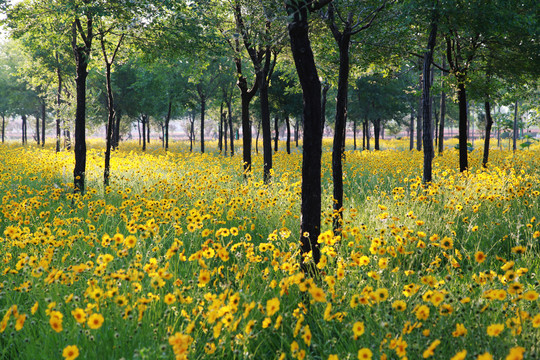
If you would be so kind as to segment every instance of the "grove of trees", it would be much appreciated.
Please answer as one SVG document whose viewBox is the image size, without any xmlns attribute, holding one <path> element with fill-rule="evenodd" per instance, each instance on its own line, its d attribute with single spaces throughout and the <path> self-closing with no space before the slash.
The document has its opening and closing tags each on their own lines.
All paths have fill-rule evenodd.
<svg viewBox="0 0 540 360">
<path fill-rule="evenodd" d="M 104 184 L 109 185 L 111 152 L 136 129 L 143 152 L 148 142 L 160 138 L 165 149 L 169 148 L 171 120 L 181 122 L 192 152 L 198 140 L 201 152 L 209 151 L 205 141 L 213 134 L 218 138 L 218 151 L 229 157 L 239 150 L 234 141 L 241 140 L 244 177 L 249 177 L 252 171 L 253 135 L 262 129 L 264 183 L 272 183 L 272 152 L 279 151 L 277 139 L 285 132 L 287 153 L 291 153 L 291 135 L 303 153 L 302 179 L 301 232 L 302 251 L 317 263 L 320 257 L 317 241 L 321 225 L 321 162 L 323 133 L 333 133 L 334 233 L 339 234 L 342 222 L 343 194 L 342 168 L 346 135 L 352 132 L 355 148 L 370 149 L 373 135 L 375 151 L 381 149 L 379 140 L 387 133 L 410 138 L 410 147 L 424 150 L 424 182 L 432 182 L 432 161 L 436 152 L 444 152 L 444 139 L 453 135 L 448 131 L 457 124 L 459 141 L 459 171 L 469 170 L 468 155 L 477 132 L 484 137 L 484 167 L 489 165 L 489 140 L 493 131 L 511 134 L 515 151 L 525 129 L 539 125 L 538 105 L 540 65 L 540 7 L 537 1 L 429 0 L 202 0 L 198 1 L 114 0 L 25 0 L 18 2 L 1 1 L 3 39 L 0 45 L 0 107 L 2 143 L 10 123 L 21 123 L 21 142 L 28 143 L 28 133 L 43 147 L 47 136 L 56 138 L 56 152 L 73 147 L 75 159 L 73 176 L 75 191 L 85 192 L 87 129 L 105 129 L 106 145 Z M 358 127 L 362 128 L 362 146 L 357 146 Z"/>
</svg>

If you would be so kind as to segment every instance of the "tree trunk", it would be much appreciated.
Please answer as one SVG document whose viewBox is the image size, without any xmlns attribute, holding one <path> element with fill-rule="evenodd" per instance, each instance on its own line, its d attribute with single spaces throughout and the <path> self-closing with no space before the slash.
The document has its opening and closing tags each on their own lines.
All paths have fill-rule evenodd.
<svg viewBox="0 0 540 360">
<path fill-rule="evenodd" d="M 23 114 L 21 117 L 22 121 L 21 133 L 22 141 L 22 145 L 25 145 L 26 141 L 26 124 L 27 120 L 26 115 Z"/>
<path fill-rule="evenodd" d="M 295 132 L 294 136 L 295 140 L 295 147 L 298 148 L 299 144 L 299 119 L 297 115 L 295 118 L 295 124 L 294 126 Z"/>
<path fill-rule="evenodd" d="M 115 112 L 114 111 L 114 101 L 112 89 L 111 72 L 111 64 L 105 59 L 106 65 L 106 80 L 107 98 L 108 116 L 108 120 L 106 138 L 106 147 L 104 163 L 104 188 L 108 188 L 110 181 L 110 162 L 112 142 L 112 137 L 113 133 Z M 101 40 L 102 49 L 105 55 L 105 50 L 103 38 Z"/>
<path fill-rule="evenodd" d="M 230 145 L 230 151 L 231 157 L 234 156 L 234 134 L 233 129 L 232 110 L 232 101 L 229 99 L 227 103 L 228 109 L 228 121 L 229 125 Z"/>
<path fill-rule="evenodd" d="M 264 163 L 263 168 L 263 179 L 264 183 L 268 183 L 271 178 L 270 171 L 272 168 L 272 143 L 270 119 L 270 115 L 268 95 L 268 90 L 267 73 L 263 70 L 260 79 L 261 82 L 259 86 L 260 90 L 259 99 L 260 97 L 262 131 L 263 135 L 263 159 Z M 267 52 L 266 58 L 268 63 L 270 62 L 269 57 L 269 52 Z"/>
<path fill-rule="evenodd" d="M 330 85 L 326 83 L 325 83 L 322 90 L 322 94 L 321 113 L 321 117 L 322 115 L 321 122 L 321 133 L 324 134 L 324 130 L 326 117 L 326 113 L 327 95 L 329 88 L 330 90 Z"/>
<path fill-rule="evenodd" d="M 82 194 L 85 190 L 86 151 L 86 81 L 88 73 L 87 69 L 90 57 L 91 45 L 93 35 L 92 32 L 92 19 L 89 12 L 87 15 L 87 35 L 83 36 L 84 40 L 84 45 L 77 45 L 77 40 L 78 36 L 77 31 L 78 18 L 73 24 L 73 29 L 72 48 L 74 53 L 76 65 L 76 101 L 74 150 L 75 156 L 74 179 L 74 191 Z"/>
<path fill-rule="evenodd" d="M 287 135 L 286 144 L 286 148 L 287 154 L 290 154 L 291 152 L 290 144 L 291 138 L 290 119 L 289 115 L 287 115 L 285 116 Z"/>
<path fill-rule="evenodd" d="M 195 121 L 193 112 L 189 115 L 190 127 L 190 152 L 193 152 L 193 148 L 194 134 L 194 121 Z"/>
<path fill-rule="evenodd" d="M 354 150 L 357 150 L 357 119 L 355 118 L 353 122 L 353 134 Z"/>
<path fill-rule="evenodd" d="M 366 139 L 367 137 L 366 132 L 366 121 L 363 121 L 362 124 L 362 149 L 363 151 L 366 150 Z"/>
<path fill-rule="evenodd" d="M 37 145 L 40 145 L 41 141 L 40 140 L 41 133 L 40 128 L 40 118 L 37 114 L 35 117 L 36 123 L 36 139 Z"/>
<path fill-rule="evenodd" d="M 122 112 L 118 109 L 116 110 L 115 111 L 114 132 L 113 139 L 113 149 L 118 149 L 119 145 L 120 137 L 120 124 L 122 116 Z"/>
<path fill-rule="evenodd" d="M 368 119 L 366 118 L 365 120 L 366 136 L 367 149 L 369 152 L 370 148 L 370 127 Z"/>
<path fill-rule="evenodd" d="M 60 117 L 61 107 L 61 102 L 62 80 L 62 76 L 61 76 L 59 60 L 58 54 L 56 51 L 57 73 L 58 85 L 57 89 L 56 114 L 56 153 L 60 152 L 61 146 L 61 121 Z"/>
<path fill-rule="evenodd" d="M 411 106 L 410 124 L 409 126 L 410 144 L 410 150 L 413 150 L 414 148 L 414 107 Z"/>
<path fill-rule="evenodd" d="M 302 180 L 301 199 L 301 232 L 300 237 L 302 254 L 311 253 L 314 262 L 318 263 L 320 259 L 320 249 L 317 241 L 320 233 L 321 213 L 321 164 L 322 148 L 321 115 L 321 87 L 309 38 L 309 32 L 307 3 L 305 0 L 296 2 L 286 2 L 287 11 L 291 20 L 288 26 L 291 48 L 303 94 L 303 115 L 304 115 Z M 301 263 L 302 269 L 307 270 L 305 263 Z"/>
<path fill-rule="evenodd" d="M 517 149 L 518 128 L 518 106 L 519 104 L 517 100 L 515 103 L 514 115 L 513 130 L 513 151 L 516 151 Z"/>
<path fill-rule="evenodd" d="M 444 149 L 444 128 L 445 124 L 446 106 L 446 95 L 443 88 L 444 82 L 444 77 L 446 73 L 442 72 L 441 81 L 441 86 L 440 111 L 440 116 L 438 140 L 438 150 L 439 154 L 442 154 Z M 444 68 L 446 67 L 445 58 L 443 55 L 443 60 L 442 67 Z"/>
<path fill-rule="evenodd" d="M 432 183 L 432 162 L 434 155 L 432 132 L 432 98 L 430 93 L 431 87 L 433 53 L 436 41 L 438 22 L 438 17 L 437 13 L 434 13 L 431 23 L 431 27 L 428 41 L 427 50 L 424 55 L 423 72 L 422 78 L 424 79 L 423 84 L 422 98 L 423 124 L 423 138 L 424 156 L 423 183 Z"/>
<path fill-rule="evenodd" d="M 256 138 L 255 145 L 255 149 L 257 156 L 259 152 L 258 147 L 258 143 L 260 135 L 261 123 L 261 121 L 260 120 L 257 124 Z"/>
<path fill-rule="evenodd" d="M 374 150 L 379 151 L 380 149 L 380 140 L 381 126 L 381 122 L 380 118 L 378 118 L 373 121 L 374 131 Z"/>
<path fill-rule="evenodd" d="M 349 72 L 349 55 L 350 39 L 349 24 L 347 24 L 343 34 L 337 38 L 340 58 L 339 63 L 338 85 L 336 103 L 335 129 L 334 134 L 332 154 L 333 203 L 333 211 L 339 215 L 333 217 L 333 231 L 336 236 L 340 234 L 343 220 L 343 164 L 345 133 L 347 114 L 348 86 Z M 321 117 L 324 118 L 324 112 Z"/>
<path fill-rule="evenodd" d="M 2 143 L 6 142 L 5 141 L 5 116 L 6 115 L 2 114 Z"/>
<path fill-rule="evenodd" d="M 165 150 L 168 151 L 169 147 L 169 128 L 172 110 L 172 100 L 169 100 L 169 102 L 167 114 L 165 121 L 165 132 L 164 136 L 165 140 Z"/>
<path fill-rule="evenodd" d="M 42 99 L 41 102 L 41 115 L 42 123 L 41 130 L 42 134 L 41 139 L 41 144 L 43 148 L 45 145 L 45 141 L 46 121 L 46 104 L 45 99 Z"/>
<path fill-rule="evenodd" d="M 205 96 L 201 96 L 200 101 L 200 114 L 201 118 L 200 119 L 201 123 L 200 130 L 201 131 L 200 136 L 201 145 L 200 143 L 201 154 L 205 152 L 204 134 L 205 118 L 206 100 Z"/>
<path fill-rule="evenodd" d="M 417 117 L 416 130 L 417 128 L 416 136 L 416 140 L 417 150 L 420 151 L 422 150 L 422 135 L 423 130 L 422 121 L 423 114 L 422 105 L 422 97 L 420 97 L 418 105 Z M 422 75 L 421 75 L 419 80 L 419 84 L 421 89 L 423 88 L 423 82 Z"/>
<path fill-rule="evenodd" d="M 486 126 L 485 128 L 484 149 L 482 165 L 485 169 L 487 166 L 489 155 L 489 151 L 491 132 L 493 121 L 491 114 L 490 106 L 490 102 L 486 100 L 485 105 Z"/>
<path fill-rule="evenodd" d="M 150 144 L 150 116 L 146 116 L 146 129 L 147 143 Z"/>
<path fill-rule="evenodd" d="M 242 119 L 243 141 L 243 153 L 244 171 L 244 175 L 247 176 L 251 171 L 251 153 L 252 143 L 251 122 L 249 118 L 249 105 L 251 100 L 251 96 L 242 94 L 241 95 L 241 115 Z"/>
<path fill-rule="evenodd" d="M 221 101 L 220 106 L 220 118 L 218 132 L 218 148 L 220 153 L 224 152 L 223 151 L 223 126 L 224 118 L 223 105 L 223 101 Z"/>
<path fill-rule="evenodd" d="M 465 84 L 465 77 L 458 77 L 458 90 L 457 90 L 459 109 L 459 154 L 460 172 L 465 172 L 468 168 L 468 147 L 467 140 L 468 142 L 467 133 L 467 102 Z"/>
<path fill-rule="evenodd" d="M 279 117 L 277 116 L 275 116 L 274 121 L 275 134 L 274 143 L 274 152 L 278 152 L 279 133 Z"/>
<path fill-rule="evenodd" d="M 147 117 L 146 115 L 142 115 L 141 121 L 142 123 L 142 141 L 143 139 L 142 147 L 142 151 L 145 151 L 146 149 L 146 135 Z"/>
</svg>

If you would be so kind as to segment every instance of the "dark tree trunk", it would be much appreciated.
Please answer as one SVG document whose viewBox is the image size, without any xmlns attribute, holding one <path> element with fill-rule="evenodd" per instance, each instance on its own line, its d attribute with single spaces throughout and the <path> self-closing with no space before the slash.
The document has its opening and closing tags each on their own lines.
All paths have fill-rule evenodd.
<svg viewBox="0 0 540 360">
<path fill-rule="evenodd" d="M 256 138 L 255 145 L 255 151 L 258 156 L 259 151 L 258 148 L 259 139 L 260 135 L 261 124 L 260 120 L 257 124 Z"/>
<path fill-rule="evenodd" d="M 353 122 L 353 141 L 354 145 L 353 149 L 356 150 L 357 150 L 357 119 L 355 118 Z"/>
<path fill-rule="evenodd" d="M 272 142 L 271 131 L 270 116 L 268 96 L 268 88 L 267 75 L 264 70 L 260 78 L 260 91 L 261 119 L 263 138 L 263 159 L 264 163 L 263 168 L 263 177 L 264 183 L 268 183 L 271 178 L 270 171 L 272 168 Z M 267 62 L 270 63 L 269 52 L 267 52 Z M 265 69 L 267 68 L 265 64 Z"/>
<path fill-rule="evenodd" d="M 114 130 L 113 139 L 113 144 L 112 142 L 113 149 L 118 149 L 119 145 L 120 137 L 120 124 L 122 116 L 121 110 L 117 109 L 115 112 Z"/>
<path fill-rule="evenodd" d="M 225 111 L 223 114 L 223 140 L 224 152 L 224 156 L 227 156 L 228 151 L 228 147 L 227 134 L 228 134 L 227 130 L 228 126 L 227 114 Z"/>
<path fill-rule="evenodd" d="M 379 149 L 380 151 L 380 140 L 381 126 L 381 122 L 380 118 L 378 118 L 373 121 L 374 129 L 374 150 L 378 151 Z"/>
<path fill-rule="evenodd" d="M 349 23 L 347 23 L 343 34 L 334 35 L 338 43 L 340 60 L 339 61 L 338 87 L 336 101 L 336 106 L 335 127 L 332 152 L 332 168 L 333 190 L 333 209 L 337 216 L 333 217 L 333 231 L 336 236 L 340 234 L 343 220 L 343 165 L 345 134 L 347 115 L 348 84 L 349 74 L 349 52 L 350 42 Z M 324 112 L 321 117 L 324 118 Z"/>
<path fill-rule="evenodd" d="M 295 131 L 294 137 L 295 141 L 295 147 L 298 148 L 299 144 L 299 119 L 297 115 L 295 118 L 295 123 L 294 127 Z"/>
<path fill-rule="evenodd" d="M 37 114 L 35 117 L 36 123 L 36 139 L 37 145 L 40 145 L 41 141 L 40 140 L 41 133 L 40 128 L 40 118 Z"/>
<path fill-rule="evenodd" d="M 107 98 L 108 116 L 108 120 L 106 138 L 106 147 L 104 163 L 104 188 L 108 187 L 110 183 L 110 159 L 111 155 L 112 139 L 114 124 L 115 113 L 114 110 L 114 101 L 112 89 L 111 74 L 111 62 L 110 64 L 105 56 L 106 68 L 106 78 Z M 105 45 L 102 37 L 101 42 L 102 50 L 105 54 Z"/>
<path fill-rule="evenodd" d="M 145 151 L 146 149 L 146 135 L 147 117 L 146 115 L 142 115 L 141 119 L 142 125 L 142 151 Z"/>
<path fill-rule="evenodd" d="M 62 79 L 59 62 L 58 53 L 56 53 L 57 71 L 58 86 L 57 90 L 56 117 L 56 153 L 60 152 L 61 146 L 61 121 L 60 117 L 61 107 L 61 99 L 62 83 Z"/>
<path fill-rule="evenodd" d="M 224 119 L 223 104 L 223 100 L 220 105 L 220 118 L 218 132 L 218 148 L 220 153 L 224 152 L 223 151 L 223 125 Z"/>
<path fill-rule="evenodd" d="M 141 146 L 142 137 L 141 136 L 141 123 L 139 118 L 137 118 L 137 128 L 138 132 L 139 146 Z"/>
<path fill-rule="evenodd" d="M 252 141 L 251 122 L 249 116 L 249 107 L 252 96 L 247 93 L 242 92 L 241 97 L 241 114 L 242 120 L 243 142 L 243 153 L 244 171 L 244 175 L 247 176 L 251 173 L 251 155 Z M 230 136 L 233 136 L 232 132 Z"/>
<path fill-rule="evenodd" d="M 147 143 L 150 144 L 150 116 L 146 116 L 146 129 Z"/>
<path fill-rule="evenodd" d="M 366 127 L 366 121 L 363 121 L 362 124 L 362 139 L 363 143 L 362 146 L 362 150 L 366 150 L 366 139 L 367 137 L 366 132 L 367 134 Z"/>
<path fill-rule="evenodd" d="M 491 114 L 490 104 L 489 100 L 485 102 L 485 107 L 486 125 L 485 130 L 484 149 L 482 165 L 485 169 L 487 166 L 489 155 L 489 151 L 491 132 L 493 121 Z"/>
<path fill-rule="evenodd" d="M 410 150 L 413 150 L 414 148 L 414 109 L 411 105 L 410 126 L 409 124 L 410 143 Z"/>
<path fill-rule="evenodd" d="M 82 33 L 78 34 L 77 27 L 82 28 L 77 18 L 73 24 L 72 48 L 74 53 L 76 65 L 76 103 L 75 126 L 75 143 L 74 150 L 75 156 L 74 179 L 74 191 L 84 193 L 85 189 L 86 150 L 86 137 L 85 133 L 86 125 L 86 81 L 88 73 L 87 69 L 90 57 L 91 48 L 91 44 L 93 36 L 93 28 L 91 15 L 87 13 L 87 34 Z M 84 45 L 77 45 L 77 38 L 79 35 L 83 36 L 84 41 Z"/>
<path fill-rule="evenodd" d="M 433 53 L 436 41 L 438 22 L 438 17 L 437 13 L 434 13 L 429 36 L 427 50 L 424 55 L 423 72 L 422 78 L 424 79 L 423 84 L 422 98 L 423 124 L 423 136 L 424 158 L 424 162 L 423 179 L 424 183 L 431 183 L 432 179 L 432 162 L 434 155 L 432 133 L 432 98 L 430 94 L 431 86 Z"/>
<path fill-rule="evenodd" d="M 326 83 L 325 83 L 322 89 L 322 94 L 321 113 L 321 117 L 322 115 L 321 122 L 321 133 L 324 134 L 324 130 L 326 117 L 326 113 L 327 95 L 329 88 L 330 90 L 330 85 Z"/>
<path fill-rule="evenodd" d="M 200 145 L 201 153 L 205 153 L 204 134 L 205 116 L 206 102 L 206 98 L 205 96 L 201 96 L 200 101 L 200 109 L 201 123 L 201 127 L 200 131 L 201 131 L 200 137 L 201 143 Z"/>
<path fill-rule="evenodd" d="M 2 114 L 2 143 L 6 142 L 5 141 L 5 116 L 6 115 Z"/>
<path fill-rule="evenodd" d="M 41 115 L 42 123 L 41 130 L 42 134 L 41 139 L 41 144 L 43 148 L 45 145 L 45 141 L 46 121 L 46 104 L 45 99 L 42 99 L 41 102 Z"/>
<path fill-rule="evenodd" d="M 459 154 L 460 172 L 465 172 L 468 168 L 468 154 L 467 119 L 467 102 L 465 84 L 465 78 L 460 77 L 458 80 L 458 88 L 457 92 L 458 96 L 459 112 Z"/>
<path fill-rule="evenodd" d="M 518 128 L 518 108 L 519 104 L 517 100 L 515 103 L 514 115 L 513 128 L 513 151 L 516 151 L 517 149 Z"/>
<path fill-rule="evenodd" d="M 168 151 L 169 147 L 169 128 L 172 111 L 172 100 L 169 100 L 169 102 L 167 114 L 165 121 L 165 132 L 164 136 L 165 140 L 165 150 Z"/>
<path fill-rule="evenodd" d="M 190 152 L 193 152 L 193 148 L 194 134 L 194 121 L 195 121 L 193 112 L 189 115 L 190 127 Z"/>
<path fill-rule="evenodd" d="M 26 135 L 27 119 L 26 115 L 23 115 L 21 116 L 22 120 L 22 126 L 21 130 L 22 138 L 22 145 L 25 145 L 26 141 Z"/>
<path fill-rule="evenodd" d="M 274 121 L 275 134 L 274 143 L 274 152 L 278 152 L 279 133 L 279 117 L 277 116 L 275 116 Z"/>
<path fill-rule="evenodd" d="M 285 117 L 287 133 L 286 146 L 287 155 L 288 154 L 292 153 L 291 152 L 290 142 L 291 138 L 290 119 L 289 115 L 286 115 Z"/>
<path fill-rule="evenodd" d="M 321 213 L 321 166 L 322 144 L 321 119 L 321 87 L 309 38 L 308 10 L 306 1 L 291 2 L 286 1 L 287 12 L 291 18 L 288 28 L 291 44 L 291 49 L 303 94 L 303 109 L 304 121 L 302 178 L 301 203 L 301 232 L 300 237 L 302 254 L 306 254 L 310 252 L 315 263 L 320 261 L 320 251 L 317 240 L 320 233 Z M 302 269 L 307 270 L 306 266 L 302 262 Z"/>
<path fill-rule="evenodd" d="M 422 151 L 422 142 L 423 128 L 422 121 L 423 116 L 422 101 L 422 97 L 419 98 L 419 99 L 417 115 L 416 131 L 416 147 L 418 151 Z M 421 74 L 419 81 L 420 89 L 424 88 L 423 87 L 423 79 Z"/>
<path fill-rule="evenodd" d="M 444 149 L 444 128 L 445 124 L 446 106 L 446 95 L 443 88 L 444 82 L 444 77 L 445 73 L 443 71 L 441 79 L 441 89 L 440 108 L 440 116 L 438 140 L 438 150 L 439 154 L 442 154 Z M 446 67 L 445 58 L 443 55 L 443 60 L 442 67 L 444 68 Z"/>
<path fill-rule="evenodd" d="M 231 157 L 234 156 L 234 134 L 233 129 L 232 110 L 232 103 L 230 99 L 227 103 L 228 109 L 228 121 L 229 125 L 230 145 L 230 151 Z"/>
<path fill-rule="evenodd" d="M 369 152 L 370 148 L 370 127 L 368 119 L 366 118 L 365 120 L 366 136 L 367 149 Z"/>
</svg>

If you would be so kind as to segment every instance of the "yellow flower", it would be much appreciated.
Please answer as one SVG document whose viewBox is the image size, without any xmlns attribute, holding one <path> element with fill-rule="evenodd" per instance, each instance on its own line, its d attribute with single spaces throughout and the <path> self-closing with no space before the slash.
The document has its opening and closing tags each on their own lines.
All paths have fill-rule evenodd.
<svg viewBox="0 0 540 360">
<path fill-rule="evenodd" d="M 534 328 L 536 328 L 540 327 L 540 313 L 536 315 L 532 318 L 532 323 Z"/>
<path fill-rule="evenodd" d="M 71 311 L 71 313 L 72 315 L 78 323 L 85 323 L 86 321 L 86 314 L 84 310 L 79 308 L 77 308 Z"/>
<path fill-rule="evenodd" d="M 176 300 L 176 296 L 173 294 L 169 293 L 167 294 L 166 294 L 164 298 L 164 302 L 168 305 L 174 304 Z"/>
<path fill-rule="evenodd" d="M 428 316 L 429 318 L 430 311 L 429 307 L 426 306 L 426 305 L 422 305 L 418 307 L 415 313 L 416 316 L 418 320 L 427 320 Z"/>
<path fill-rule="evenodd" d="M 509 353 L 506 358 L 506 360 L 522 360 L 523 358 L 523 354 L 525 351 L 526 350 L 522 347 L 518 346 L 511 348 Z"/>
<path fill-rule="evenodd" d="M 504 324 L 492 324 L 487 327 L 487 335 L 491 336 L 492 337 L 496 337 L 500 335 L 500 334 L 504 329 Z"/>
<path fill-rule="evenodd" d="M 475 261 L 479 263 L 481 263 L 485 261 L 486 259 L 486 255 L 481 251 L 477 251 L 475 254 Z"/>
<path fill-rule="evenodd" d="M 485 353 L 478 355 L 479 356 L 475 359 L 478 360 L 493 360 L 493 356 L 488 352 L 485 352 Z"/>
<path fill-rule="evenodd" d="M 67 345 L 63 350 L 62 355 L 65 359 L 66 360 L 71 360 L 76 359 L 79 355 L 79 350 L 77 346 L 75 345 Z"/>
<path fill-rule="evenodd" d="M 403 311 L 405 310 L 407 306 L 405 301 L 401 300 L 397 300 L 392 303 L 392 308 L 393 308 L 398 311 Z"/>
<path fill-rule="evenodd" d="M 209 271 L 202 269 L 199 275 L 199 282 L 198 286 L 200 287 L 204 287 L 210 281 L 211 277 L 211 273 Z"/>
<path fill-rule="evenodd" d="M 279 311 L 280 306 L 280 302 L 278 298 L 276 297 L 271 299 L 270 298 L 267 302 L 266 307 L 267 316 L 270 317 L 276 313 L 278 311 Z"/>
<path fill-rule="evenodd" d="M 38 309 L 39 304 L 38 304 L 37 300 L 32 307 L 31 309 L 31 313 L 32 315 L 36 313 Z"/>
<path fill-rule="evenodd" d="M 371 360 L 373 355 L 371 350 L 367 348 L 363 348 L 358 351 L 358 359 L 361 360 Z"/>
<path fill-rule="evenodd" d="M 455 354 L 450 360 L 461 360 L 465 359 L 465 358 L 467 354 L 467 350 L 462 350 Z"/>
<path fill-rule="evenodd" d="M 309 325 L 305 325 L 304 330 L 303 328 L 303 333 L 302 337 L 306 345 L 309 346 L 311 345 L 312 334 L 310 330 Z"/>
<path fill-rule="evenodd" d="M 137 238 L 133 235 L 130 235 L 126 237 L 123 242 L 124 242 L 125 247 L 130 248 L 136 247 L 135 246 L 137 242 Z"/>
<path fill-rule="evenodd" d="M 27 314 L 20 314 L 17 318 L 15 327 L 16 331 L 20 331 L 23 327 L 27 316 L 25 315 Z"/>
<path fill-rule="evenodd" d="M 353 324 L 353 330 L 354 338 L 355 340 L 365 332 L 365 327 L 363 322 L 358 321 Z"/>
<path fill-rule="evenodd" d="M 104 321 L 104 317 L 100 314 L 99 314 L 96 313 L 89 316 L 87 325 L 92 329 L 99 329 L 102 325 Z"/>
<path fill-rule="evenodd" d="M 454 337 L 464 336 L 467 335 L 467 330 L 464 325 L 465 324 L 457 323 L 456 325 L 456 329 L 452 334 L 453 338 Z"/>
<path fill-rule="evenodd" d="M 434 355 L 434 352 L 436 348 L 441 342 L 441 341 L 437 339 L 433 341 L 429 346 L 423 353 L 423 358 L 427 358 Z"/>
</svg>

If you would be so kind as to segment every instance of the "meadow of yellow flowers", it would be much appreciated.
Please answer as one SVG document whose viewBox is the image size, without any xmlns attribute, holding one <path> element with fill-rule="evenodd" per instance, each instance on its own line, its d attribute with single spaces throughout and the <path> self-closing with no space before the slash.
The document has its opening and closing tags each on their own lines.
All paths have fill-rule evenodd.
<svg viewBox="0 0 540 360">
<path fill-rule="evenodd" d="M 112 156 L 110 188 L 102 188 L 103 143 L 92 143 L 88 155 L 86 194 L 72 194 L 73 153 L 54 153 L 54 149 L 10 144 L 0 146 L 0 359 L 368 359 L 534 359 L 540 357 L 540 259 L 540 147 L 516 152 L 492 149 L 489 168 L 480 169 L 481 151 L 470 153 L 471 172 L 460 174 L 456 150 L 449 150 L 434 159 L 434 183 L 428 188 L 421 183 L 423 153 L 395 150 L 405 146 L 396 140 L 383 142 L 384 152 L 347 151 L 344 165 L 345 201 L 343 233 L 336 237 L 332 231 L 331 152 L 323 154 L 323 226 L 319 241 L 323 255 L 315 278 L 301 272 L 299 246 L 301 153 L 275 153 L 272 183 L 262 184 L 262 156 L 254 157 L 254 175 L 246 180 L 242 175 L 241 157 L 188 153 L 183 144 L 175 144 L 168 153 L 156 147 L 142 154 L 134 143 L 126 143 Z"/>
</svg>

